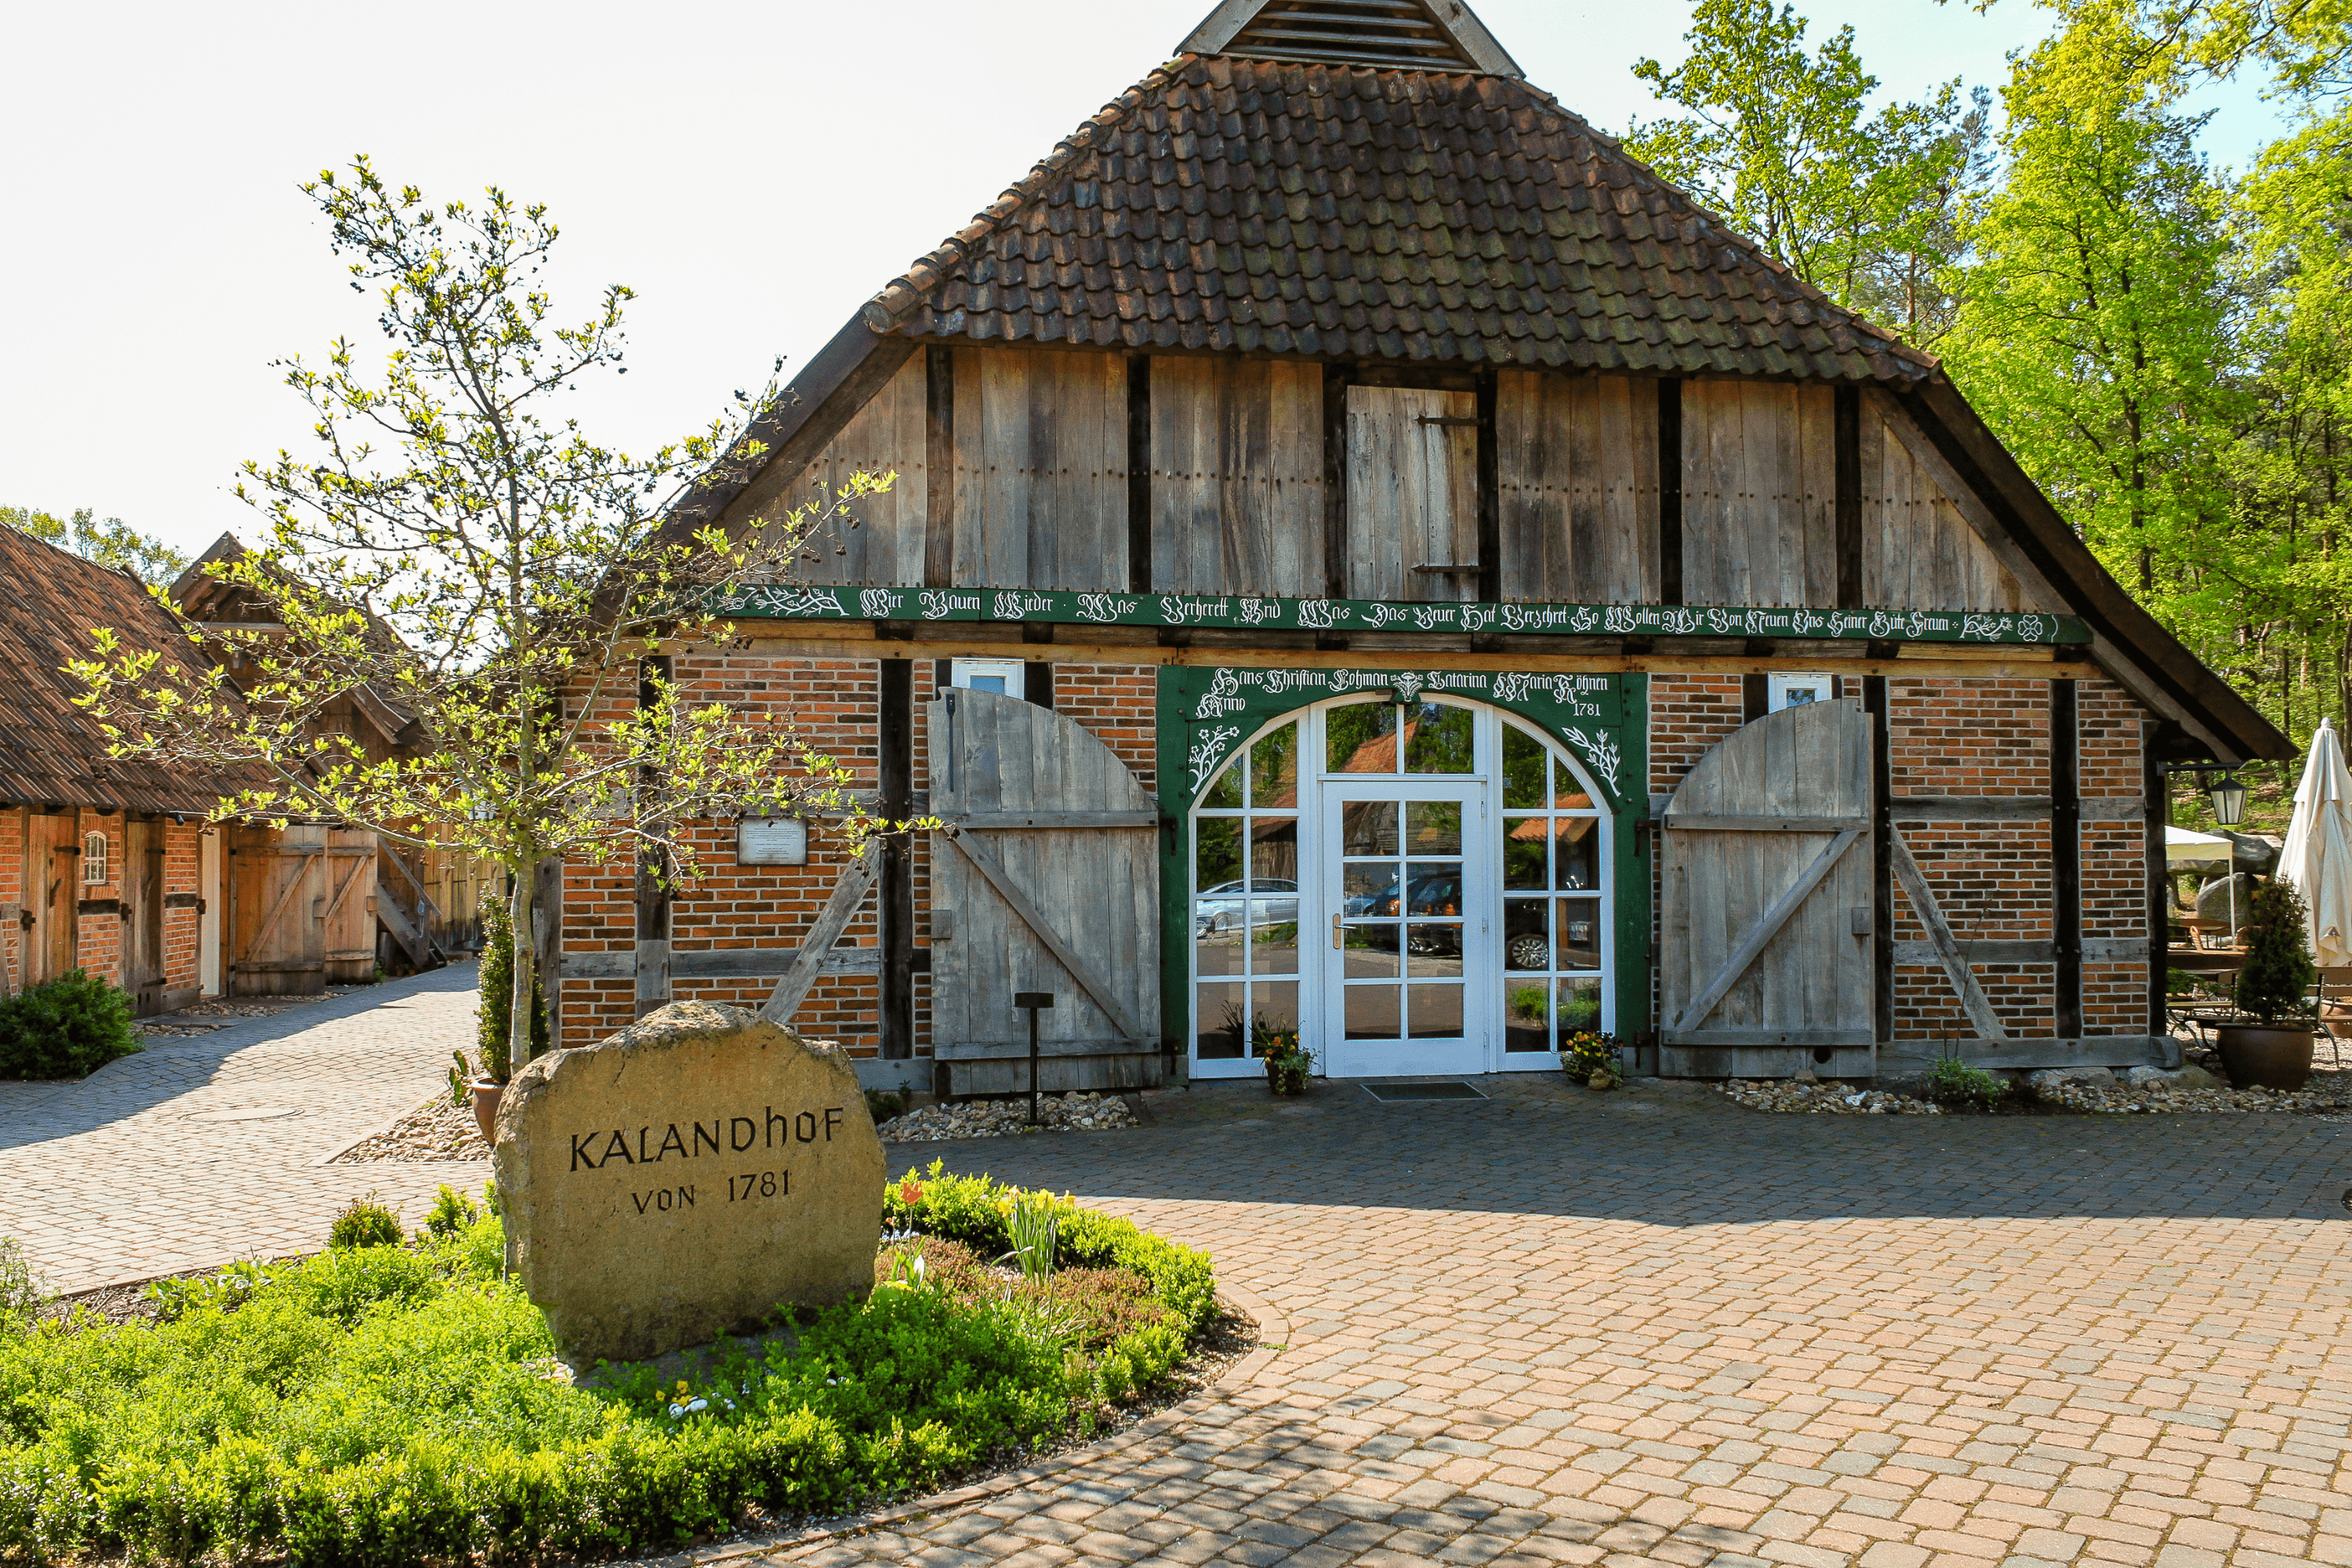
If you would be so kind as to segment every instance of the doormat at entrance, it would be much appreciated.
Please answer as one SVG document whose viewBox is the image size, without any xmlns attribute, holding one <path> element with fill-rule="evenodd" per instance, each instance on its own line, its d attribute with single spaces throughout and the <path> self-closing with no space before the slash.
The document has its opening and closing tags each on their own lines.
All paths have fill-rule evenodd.
<svg viewBox="0 0 2352 1568">
<path fill-rule="evenodd" d="M 1386 1102 L 1486 1100 L 1488 1096 L 1465 1081 L 1437 1082 L 1366 1083 L 1363 1087 L 1376 1100 Z"/>
</svg>

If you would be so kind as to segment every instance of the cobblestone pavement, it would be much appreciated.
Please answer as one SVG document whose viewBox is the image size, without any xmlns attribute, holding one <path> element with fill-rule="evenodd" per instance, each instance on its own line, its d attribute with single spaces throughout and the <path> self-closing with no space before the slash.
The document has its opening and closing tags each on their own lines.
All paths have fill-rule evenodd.
<svg viewBox="0 0 2352 1568">
<path fill-rule="evenodd" d="M 477 1189 L 488 1174 L 488 1161 L 323 1167 L 320 1163 L 387 1124 L 444 1085 L 451 1051 L 473 1037 L 475 968 L 460 964 L 191 1038 L 152 1038 L 144 1050 L 72 1085 L 0 1083 L 0 1233 L 18 1238 L 56 1290 L 73 1291 L 255 1258 L 317 1250 L 332 1213 L 352 1196 L 375 1189 L 416 1221 L 442 1181 Z"/>
<path fill-rule="evenodd" d="M 2114 1562 L 2189 1568 L 2352 1560 L 2352 1478 L 2345 1468 L 2352 1406 L 2350 1126 L 2290 1116 L 1946 1119 L 1766 1117 L 1689 1087 L 1592 1097 L 1547 1081 L 1516 1083 L 1487 1103 L 1376 1105 L 1356 1086 L 1326 1084 L 1297 1106 L 1240 1085 L 1149 1097 L 1158 1122 L 1135 1131 L 893 1149 L 894 1171 L 915 1159 L 1072 1192 L 1216 1254 L 1220 1273 L 1265 1302 L 1265 1337 L 1284 1350 L 1160 1439 L 1121 1445 L 1010 1490 L 936 1503 L 864 1534 L 778 1552 L 800 1564 L 1539 1563 L 1903 1568 Z"/>
</svg>

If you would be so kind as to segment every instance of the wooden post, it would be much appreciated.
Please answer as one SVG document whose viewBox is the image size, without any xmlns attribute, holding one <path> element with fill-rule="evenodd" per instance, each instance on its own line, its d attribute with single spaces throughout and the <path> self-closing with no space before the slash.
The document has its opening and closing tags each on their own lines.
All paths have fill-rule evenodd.
<svg viewBox="0 0 2352 1568">
<path fill-rule="evenodd" d="M 1657 384 L 1657 409 L 1659 481 L 1659 529 L 1658 548 L 1660 602 L 1664 605 L 1681 605 L 1684 598 L 1683 572 L 1683 430 L 1681 382 L 1674 378 L 1661 378 Z"/>
<path fill-rule="evenodd" d="M 879 1002 L 879 1049 L 885 1059 L 908 1059 L 913 1056 L 914 1005 L 912 992 L 915 911 L 912 846 L 906 835 L 892 835 L 881 842 L 879 925 L 882 966 Z M 908 659 L 886 659 L 881 663 L 877 752 L 877 810 L 887 820 L 904 821 L 912 816 L 912 664 Z"/>
<path fill-rule="evenodd" d="M 2052 926 L 2055 961 L 2053 1013 L 2056 1036 L 2069 1039 L 2082 1035 L 2082 921 L 2080 839 L 2079 742 L 2076 682 L 2069 678 L 2051 680 L 2050 734 Z"/>
<path fill-rule="evenodd" d="M 1769 676 L 1762 672 L 1748 672 L 1742 677 L 1743 722 L 1753 722 L 1767 716 L 1769 710 Z"/>
<path fill-rule="evenodd" d="M 1149 594 L 1152 589 L 1151 442 L 1150 355 L 1137 353 L 1129 357 L 1127 456 L 1128 470 L 1128 584 L 1131 593 Z"/>
<path fill-rule="evenodd" d="M 1498 375 L 1491 367 L 1478 373 L 1475 386 L 1475 497 L 1478 574 L 1476 597 L 1491 605 L 1503 597 L 1501 569 L 1502 548 L 1499 512 L 1499 463 L 1496 418 Z"/>
<path fill-rule="evenodd" d="M 1837 562 L 1837 609 L 1864 608 L 1863 507 L 1860 441 L 1860 388 L 1843 384 L 1833 390 L 1834 524 Z"/>
<path fill-rule="evenodd" d="M 1871 717 L 1873 762 L 1872 798 L 1874 1026 L 1875 1037 L 1882 1045 L 1892 1040 L 1894 1011 L 1893 813 L 1891 781 L 1891 704 L 1887 678 L 1869 675 L 1863 679 L 1864 710 Z"/>
<path fill-rule="evenodd" d="M 670 891 L 667 882 L 667 857 L 658 850 L 646 849 L 639 852 L 635 893 L 635 1016 L 643 1017 L 665 1005 L 672 998 L 670 955 Z M 673 675 L 673 661 L 668 656 L 654 656 L 640 659 L 639 709 L 654 707 L 660 700 L 658 681 L 667 681 Z"/>
<path fill-rule="evenodd" d="M 1333 363 L 1325 366 L 1322 378 L 1325 498 L 1325 566 L 1328 594 L 1333 597 L 1347 597 L 1348 471 L 1347 453 L 1348 391 L 1353 373 Z"/>
<path fill-rule="evenodd" d="M 952 348 L 934 344 L 926 348 L 926 528 L 924 546 L 924 585 L 932 589 L 952 586 L 955 520 L 954 363 Z"/>
</svg>

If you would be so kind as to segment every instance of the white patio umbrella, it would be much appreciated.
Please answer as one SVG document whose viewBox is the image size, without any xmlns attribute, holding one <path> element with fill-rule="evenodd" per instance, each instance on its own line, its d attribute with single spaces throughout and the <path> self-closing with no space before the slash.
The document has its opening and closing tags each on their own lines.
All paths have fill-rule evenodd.
<svg viewBox="0 0 2352 1568">
<path fill-rule="evenodd" d="M 2166 858 L 2168 865 L 2200 864 L 2230 861 L 2235 846 L 2228 839 L 2168 825 L 2165 831 Z"/>
<path fill-rule="evenodd" d="M 2313 739 L 2276 874 L 2300 888 L 2307 906 L 2307 938 L 2316 963 L 2323 967 L 2352 965 L 2352 772 L 2347 769 L 2341 740 L 2326 720 Z"/>
</svg>

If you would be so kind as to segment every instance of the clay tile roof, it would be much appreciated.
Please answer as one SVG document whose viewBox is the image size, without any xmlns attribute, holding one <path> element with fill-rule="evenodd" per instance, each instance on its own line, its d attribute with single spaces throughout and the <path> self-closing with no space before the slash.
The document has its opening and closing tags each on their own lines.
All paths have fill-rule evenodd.
<svg viewBox="0 0 2352 1568">
<path fill-rule="evenodd" d="M 1553 100 L 1516 77 L 1181 55 L 1093 116 L 970 225 L 911 267 L 863 309 L 868 329 L 922 339 L 1270 353 L 1483 365 L 1774 375 L 1909 384 L 1936 374 L 1937 363 L 1800 281 L 1750 240 Z"/>
<path fill-rule="evenodd" d="M 91 629 L 112 627 L 131 649 L 158 651 L 168 660 L 192 663 L 199 658 L 169 615 L 136 579 L 0 526 L 0 647 L 6 658 L 6 679 L 0 681 L 0 805 L 54 805 L 194 815 L 208 812 L 220 799 L 224 781 L 206 772 L 109 757 L 109 742 L 96 721 L 71 700 L 85 689 L 62 668 L 70 659 L 91 657 Z"/>
</svg>

